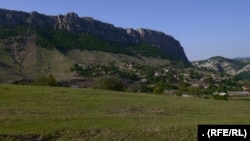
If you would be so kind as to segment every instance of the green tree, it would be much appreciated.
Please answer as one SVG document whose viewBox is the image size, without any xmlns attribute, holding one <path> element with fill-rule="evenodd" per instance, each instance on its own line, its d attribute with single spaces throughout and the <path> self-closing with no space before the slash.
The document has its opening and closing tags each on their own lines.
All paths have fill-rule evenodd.
<svg viewBox="0 0 250 141">
<path fill-rule="evenodd" d="M 210 85 L 214 84 L 214 81 L 212 77 L 210 76 L 208 77 L 204 80 L 204 81 Z"/>
<path fill-rule="evenodd" d="M 213 85 L 211 85 L 206 89 L 205 88 L 203 92 L 205 93 L 203 94 L 213 94 L 215 91 L 216 93 L 217 87 Z"/>
<path fill-rule="evenodd" d="M 179 83 L 179 89 L 181 92 L 185 92 L 189 89 L 187 89 L 188 85 L 189 84 L 183 81 Z"/>
<path fill-rule="evenodd" d="M 228 96 L 226 95 L 222 96 L 218 94 L 215 94 L 214 96 L 213 94 L 213 98 L 216 100 L 228 100 Z"/>
<path fill-rule="evenodd" d="M 157 94 L 162 94 L 162 93 L 164 89 L 163 87 L 159 86 L 158 86 L 154 88 L 153 92 Z"/>
<path fill-rule="evenodd" d="M 203 93 L 201 89 L 199 88 L 194 87 L 190 87 L 188 91 L 189 94 L 192 95 L 200 97 Z"/>
<path fill-rule="evenodd" d="M 225 85 L 223 83 L 219 83 L 219 85 L 217 89 L 218 92 L 226 92 L 227 91 Z"/>
<path fill-rule="evenodd" d="M 52 74 L 50 74 L 46 76 L 40 76 L 34 80 L 34 85 L 47 86 L 57 86 L 57 82 L 55 78 Z"/>
<path fill-rule="evenodd" d="M 41 76 L 37 77 L 34 81 L 34 85 L 45 86 L 46 84 L 46 77 L 44 76 Z"/>
<path fill-rule="evenodd" d="M 55 78 L 52 74 L 49 74 L 46 78 L 46 85 L 49 86 L 57 86 L 57 82 Z"/>
<path fill-rule="evenodd" d="M 100 78 L 99 77 L 98 84 L 98 88 L 103 89 L 109 90 L 124 91 L 125 88 L 122 82 L 119 78 L 111 76 L 105 76 Z"/>
</svg>

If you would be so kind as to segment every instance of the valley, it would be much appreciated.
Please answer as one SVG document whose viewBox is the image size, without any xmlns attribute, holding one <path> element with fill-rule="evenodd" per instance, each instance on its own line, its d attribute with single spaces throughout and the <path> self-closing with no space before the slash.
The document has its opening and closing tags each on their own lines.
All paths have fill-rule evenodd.
<svg viewBox="0 0 250 141">
<path fill-rule="evenodd" d="M 249 57 L 241 57 L 233 59 L 217 56 L 204 60 L 189 62 L 181 43 L 172 36 L 162 32 L 143 28 L 136 29 L 115 27 L 114 25 L 97 20 L 90 17 L 80 17 L 75 13 L 68 13 L 64 15 L 51 16 L 34 12 L 26 12 L 4 9 L 0 9 L 0 140 L 36 140 L 40 141 L 55 140 L 191 140 L 197 140 L 197 124 L 248 124 L 250 120 L 249 110 L 250 88 L 250 62 Z"/>
</svg>

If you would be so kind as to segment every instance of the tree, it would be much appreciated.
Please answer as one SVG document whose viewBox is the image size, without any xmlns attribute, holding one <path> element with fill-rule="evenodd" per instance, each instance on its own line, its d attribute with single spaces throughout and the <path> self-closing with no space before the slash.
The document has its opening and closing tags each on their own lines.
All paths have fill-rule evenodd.
<svg viewBox="0 0 250 141">
<path fill-rule="evenodd" d="M 157 94 L 162 94 L 162 93 L 164 89 L 163 87 L 159 86 L 158 86 L 154 88 L 153 92 Z"/>
<path fill-rule="evenodd" d="M 52 74 L 49 74 L 46 78 L 46 85 L 49 86 L 57 86 L 57 82 L 55 78 Z"/>
<path fill-rule="evenodd" d="M 192 70 L 190 70 L 189 73 L 191 79 L 198 79 L 202 78 L 203 75 L 200 73 L 196 71 Z"/>
<path fill-rule="evenodd" d="M 212 77 L 210 76 L 208 76 L 204 81 L 210 85 L 214 84 L 214 81 Z"/>
<path fill-rule="evenodd" d="M 119 78 L 110 76 L 106 76 L 99 78 L 98 83 L 98 88 L 103 89 L 109 90 L 124 91 L 124 87 L 125 88 L 122 82 Z"/>
<path fill-rule="evenodd" d="M 70 68 L 71 71 L 82 71 L 82 69 L 79 65 L 78 63 L 73 63 L 75 64 L 71 67 Z"/>
<path fill-rule="evenodd" d="M 202 95 L 203 92 L 202 91 L 200 88 L 192 87 L 190 89 L 189 87 L 188 93 L 191 95 L 198 96 L 198 97 Z"/>
<path fill-rule="evenodd" d="M 183 81 L 179 83 L 179 90 L 182 92 L 186 92 L 187 91 L 188 83 L 187 83 Z"/>
<path fill-rule="evenodd" d="M 211 85 L 206 89 L 205 88 L 203 92 L 205 93 L 203 94 L 214 94 L 212 93 L 216 92 L 217 88 L 215 85 Z"/>
<path fill-rule="evenodd" d="M 219 83 L 219 85 L 217 89 L 218 92 L 226 92 L 226 88 L 224 84 L 223 83 Z"/>
<path fill-rule="evenodd" d="M 34 85 L 49 86 L 57 86 L 57 82 L 55 78 L 52 74 L 50 74 L 46 76 L 41 76 L 35 79 L 34 81 Z"/>
</svg>

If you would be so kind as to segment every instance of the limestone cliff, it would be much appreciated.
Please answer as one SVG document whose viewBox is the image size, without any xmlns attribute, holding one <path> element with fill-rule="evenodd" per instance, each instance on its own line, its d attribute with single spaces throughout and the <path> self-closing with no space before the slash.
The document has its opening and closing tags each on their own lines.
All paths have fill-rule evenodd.
<svg viewBox="0 0 250 141">
<path fill-rule="evenodd" d="M 127 44 L 133 44 L 146 43 L 158 48 L 162 49 L 162 51 L 166 52 L 171 55 L 183 61 L 188 62 L 188 60 L 182 47 L 178 41 L 171 36 L 164 33 L 152 30 L 146 29 L 140 29 L 136 30 L 132 29 L 125 29 L 116 27 L 111 24 L 105 23 L 94 19 L 90 17 L 80 17 L 74 13 L 69 13 L 65 15 L 49 16 L 35 12 L 28 13 L 19 11 L 8 10 L 4 9 L 0 9 L 0 27 L 10 27 L 24 25 L 30 26 L 36 28 L 41 28 L 41 29 L 45 28 L 68 31 L 75 33 L 91 33 L 104 39 L 110 41 Z"/>
</svg>

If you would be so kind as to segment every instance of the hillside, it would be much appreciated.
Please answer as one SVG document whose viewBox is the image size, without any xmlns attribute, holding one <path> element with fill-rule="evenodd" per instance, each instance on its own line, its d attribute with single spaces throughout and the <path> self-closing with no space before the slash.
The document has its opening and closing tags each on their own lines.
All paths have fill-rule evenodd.
<svg viewBox="0 0 250 141">
<path fill-rule="evenodd" d="M 65 15 L 51 16 L 40 14 L 36 12 L 29 13 L 4 9 L 0 9 L 0 76 L 1 74 L 0 82 L 8 82 L 12 80 L 24 79 L 33 79 L 37 77 L 51 73 L 59 80 L 67 80 L 73 77 L 74 73 L 69 70 L 75 63 L 84 65 L 89 64 L 107 64 L 111 62 L 115 62 L 115 65 L 118 66 L 127 62 L 134 62 L 137 64 L 149 66 L 170 64 L 171 62 L 189 64 L 188 60 L 183 49 L 178 41 L 171 36 L 164 33 L 147 29 L 140 29 L 136 30 L 119 28 L 107 23 L 102 22 L 89 17 L 78 17 L 78 15 L 74 13 L 69 13 Z"/>
<path fill-rule="evenodd" d="M 241 74 L 239 73 L 250 71 L 250 63 L 241 59 L 230 59 L 218 56 L 217 57 L 213 57 L 206 60 L 196 61 L 192 62 L 193 65 L 200 68 L 204 68 L 218 72 L 220 72 L 232 75 Z"/>
</svg>

